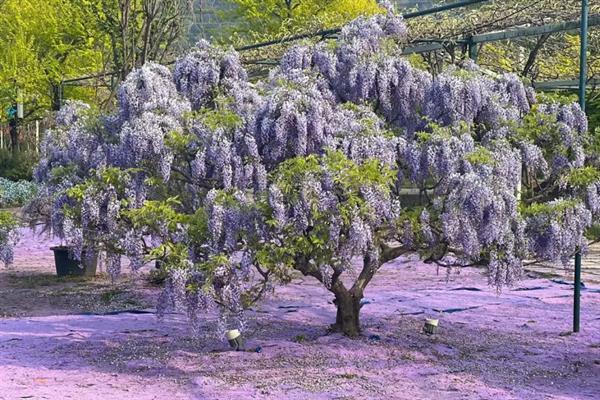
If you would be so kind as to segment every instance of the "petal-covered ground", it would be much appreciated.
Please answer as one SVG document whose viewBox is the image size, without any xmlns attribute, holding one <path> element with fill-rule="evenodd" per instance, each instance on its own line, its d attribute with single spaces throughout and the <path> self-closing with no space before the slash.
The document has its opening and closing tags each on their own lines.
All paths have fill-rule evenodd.
<svg viewBox="0 0 600 400">
<path fill-rule="evenodd" d="M 205 336 L 192 339 L 184 317 L 173 313 L 159 323 L 149 305 L 159 290 L 129 279 L 117 284 L 123 289 L 102 308 L 89 302 L 106 300 L 105 290 L 114 290 L 105 282 L 59 282 L 51 279 L 52 262 L 47 243 L 29 238 L 18 249 L 17 266 L 0 274 L 0 307 L 16 307 L 15 287 L 20 291 L 22 304 L 32 301 L 27 293 L 41 293 L 33 301 L 39 303 L 22 314 L 27 316 L 0 318 L 0 399 L 123 399 L 131 396 L 140 399 L 409 399 L 597 399 L 600 392 L 600 284 L 588 282 L 582 293 L 581 333 L 569 334 L 572 322 L 572 287 L 566 279 L 531 274 L 516 286 L 499 293 L 487 286 L 480 270 L 470 269 L 448 276 L 434 267 L 404 259 L 386 265 L 368 288 L 362 314 L 365 337 L 355 340 L 327 333 L 327 325 L 333 320 L 335 310 L 328 292 L 311 279 L 300 279 L 281 289 L 251 314 L 245 352 L 228 352 L 227 343 Z M 74 289 L 82 303 L 69 310 L 65 302 L 49 301 L 59 290 L 70 295 Z M 440 331 L 431 337 L 422 333 L 423 320 L 430 315 L 440 319 Z M 90 292 L 98 291 L 98 298 L 80 293 L 82 288 Z M 55 314 L 50 311 L 57 304 L 63 305 Z M 40 276 L 51 283 L 40 286 Z M 18 286 L 23 279 L 31 283 Z M 262 352 L 251 351 L 260 345 Z"/>
</svg>

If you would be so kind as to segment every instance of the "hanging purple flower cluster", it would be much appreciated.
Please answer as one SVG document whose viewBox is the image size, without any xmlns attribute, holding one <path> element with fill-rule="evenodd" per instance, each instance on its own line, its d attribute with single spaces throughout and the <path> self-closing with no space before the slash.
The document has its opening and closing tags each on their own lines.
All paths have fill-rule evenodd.
<svg viewBox="0 0 600 400">
<path fill-rule="evenodd" d="M 321 152 L 333 133 L 330 128 L 333 119 L 337 116 L 334 112 L 335 103 L 330 95 L 326 95 L 309 75 L 295 74 L 293 76 L 283 77 L 274 80 L 269 87 L 270 92 L 257 112 L 254 122 L 254 137 L 262 160 L 268 171 L 288 158 Z"/>
<path fill-rule="evenodd" d="M 469 133 L 462 133 L 451 128 L 437 128 L 430 134 L 423 134 L 420 139 L 409 141 L 404 151 L 400 156 L 400 162 L 408 170 L 411 181 L 418 184 L 423 184 L 428 180 L 432 180 L 438 182 L 455 173 L 468 172 L 468 166 L 465 162 L 465 156 L 474 150 L 475 146 L 474 140 Z"/>
<path fill-rule="evenodd" d="M 541 126 L 549 126 L 536 139 L 536 143 L 550 151 L 551 156 L 548 161 L 550 166 L 551 172 L 555 177 L 572 169 L 583 167 L 585 162 L 585 154 L 584 147 L 587 130 L 587 120 L 585 114 L 581 109 L 579 105 L 575 103 L 566 105 L 555 103 L 548 104 L 540 104 L 539 109 L 539 122 Z"/>
<path fill-rule="evenodd" d="M 194 110 L 198 110 L 204 107 L 214 107 L 217 96 L 233 97 L 236 105 L 242 106 L 251 103 L 257 99 L 256 93 L 252 91 L 247 81 L 247 74 L 240 61 L 238 53 L 231 49 L 226 51 L 214 47 L 205 40 L 201 40 L 189 53 L 176 62 L 173 75 L 177 90 L 189 100 Z"/>
<path fill-rule="evenodd" d="M 101 130 L 92 124 L 93 118 L 89 105 L 79 102 L 73 101 L 67 103 L 55 116 L 56 127 L 46 134 L 41 145 L 41 154 L 43 154 L 34 172 L 34 178 L 39 182 L 48 182 L 57 168 L 77 168 L 77 170 L 70 171 L 73 179 L 85 176 L 89 170 L 100 168 L 106 165 L 106 159 L 104 149 L 104 143 Z"/>
<path fill-rule="evenodd" d="M 233 253 L 237 248 L 238 242 L 241 238 L 242 233 L 252 227 L 251 214 L 247 212 L 251 204 L 251 199 L 248 194 L 241 191 L 234 191 L 231 195 L 214 190 L 209 191 L 206 197 L 204 207 L 207 213 L 208 218 L 209 248 L 210 254 Z"/>
<path fill-rule="evenodd" d="M 585 197 L 585 202 L 586 206 L 590 211 L 594 217 L 599 215 L 600 211 L 600 182 L 595 182 L 591 184 L 586 188 Z"/>
<path fill-rule="evenodd" d="M 393 168 L 397 165 L 399 155 L 405 151 L 406 141 L 402 138 L 395 135 L 391 132 L 386 130 L 384 121 L 368 107 L 343 105 L 336 108 L 334 117 L 330 123 L 332 134 L 331 138 L 327 138 L 325 147 L 342 151 L 348 158 L 357 163 L 361 163 L 371 159 L 376 159 L 385 165 Z"/>
<path fill-rule="evenodd" d="M 255 138 L 245 130 L 246 124 L 241 117 L 229 110 L 212 111 L 205 118 L 216 115 L 224 115 L 233 118 L 234 126 L 227 126 L 223 125 L 215 127 L 208 126 L 201 118 L 192 122 L 190 129 L 195 138 L 194 142 L 195 154 L 193 158 L 189 163 L 190 173 L 194 184 L 198 186 L 206 186 L 212 183 L 212 187 L 228 189 L 233 187 L 241 189 L 252 187 L 258 191 L 263 190 L 266 186 L 266 171 L 260 160 L 260 156 Z"/>
<path fill-rule="evenodd" d="M 520 270 L 522 261 L 517 250 L 522 247 L 525 239 L 522 233 L 522 222 L 517 212 L 517 205 L 514 187 L 508 186 L 504 180 L 495 178 L 492 173 L 488 174 L 469 173 L 464 175 L 457 175 L 450 179 L 448 183 L 449 191 L 440 210 L 440 220 L 444 238 L 459 258 L 464 258 L 463 263 L 467 264 L 479 261 L 487 253 L 493 255 L 497 265 L 493 268 L 507 268 L 511 270 L 498 275 L 494 278 L 509 278 L 505 280 L 491 280 L 495 285 L 500 286 L 512 283 Z"/>
<path fill-rule="evenodd" d="M 165 181 L 168 181 L 171 173 L 171 165 L 174 156 L 171 151 L 165 144 L 165 137 L 172 132 L 177 132 L 182 130 L 181 126 L 175 118 L 165 115 L 161 115 L 153 113 L 145 113 L 136 118 L 124 122 L 120 133 L 121 139 L 121 147 L 118 151 L 122 157 L 119 166 L 123 168 L 145 166 L 159 173 Z"/>
<path fill-rule="evenodd" d="M 405 60 L 397 56 L 402 52 L 401 46 L 406 40 L 406 27 L 401 17 L 389 13 L 366 19 L 360 18 L 343 28 L 335 47 L 325 43 L 317 45 L 312 56 L 311 68 L 323 75 L 332 90 L 342 102 L 348 101 L 358 104 L 369 102 L 375 103 L 375 109 L 386 117 L 387 121 L 406 130 L 411 133 L 422 125 L 420 115 L 425 107 L 427 96 L 431 89 L 432 81 L 430 74 L 414 68 Z"/>
<path fill-rule="evenodd" d="M 481 124 L 491 128 L 496 128 L 509 121 L 518 121 L 530 110 L 532 98 L 528 97 L 525 87 L 519 78 L 513 74 L 505 74 L 496 79 L 491 78 L 482 74 L 477 67 L 472 67 L 467 70 L 451 68 L 434 79 L 426 108 L 426 115 L 432 120 L 443 125 L 450 125 L 458 123 Z"/>
<path fill-rule="evenodd" d="M 449 71 L 438 76 L 432 83 L 430 100 L 426 107 L 426 113 L 429 118 L 443 125 L 451 125 L 461 122 L 473 123 L 490 100 L 491 90 L 494 81 L 486 77 L 482 77 L 476 72 L 470 73 L 460 70 L 453 73 Z"/>
<path fill-rule="evenodd" d="M 526 142 L 521 143 L 521 155 L 523 162 L 525 168 L 530 172 L 536 175 L 540 174 L 542 178 L 546 178 L 549 172 L 548 164 L 544 156 L 542 149 L 534 144 Z"/>
<path fill-rule="evenodd" d="M 581 201 L 558 199 L 546 203 L 540 211 L 527 219 L 526 233 L 529 239 L 529 249 L 537 259 L 555 261 L 560 260 L 565 266 L 569 265 L 572 257 L 577 250 L 584 251 L 588 248 L 584 235 L 586 228 L 590 226 L 592 214 Z"/>
<path fill-rule="evenodd" d="M 186 112 L 190 111 L 189 102 L 178 93 L 170 72 L 165 66 L 149 63 L 129 75 L 119 90 L 119 104 L 120 128 L 119 135 L 120 147 L 113 152 L 118 156 L 113 163 L 122 168 L 138 167 L 143 164 L 152 171 L 156 171 L 165 181 L 169 180 L 174 155 L 165 144 L 165 137 L 172 132 L 182 132 L 180 121 Z"/>
<path fill-rule="evenodd" d="M 582 134 L 588 131 L 588 122 L 585 114 L 578 103 L 562 104 L 556 103 L 544 104 L 540 105 L 540 112 L 547 114 L 556 115 L 556 119 L 561 125 L 561 132 L 566 133 L 572 131 Z"/>
<path fill-rule="evenodd" d="M 184 113 L 190 110 L 189 102 L 183 99 L 173 81 L 172 75 L 167 67 L 153 63 L 148 63 L 129 74 L 126 79 L 121 85 L 118 93 L 119 109 L 119 115 L 123 121 L 138 117 L 147 112 L 151 112 L 165 114 L 175 117 L 179 117 Z"/>
</svg>

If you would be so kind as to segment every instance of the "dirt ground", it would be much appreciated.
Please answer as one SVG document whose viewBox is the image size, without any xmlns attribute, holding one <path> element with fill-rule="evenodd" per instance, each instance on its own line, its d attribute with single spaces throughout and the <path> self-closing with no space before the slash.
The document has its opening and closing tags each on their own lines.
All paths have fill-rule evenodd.
<svg viewBox="0 0 600 400">
<path fill-rule="evenodd" d="M 22 229 L 23 235 L 15 253 L 15 262 L 10 268 L 0 268 L 0 317 L 24 317 L 58 315 L 78 313 L 104 313 L 123 310 L 137 310 L 155 306 L 156 292 L 160 289 L 142 276 L 134 277 L 127 274 L 116 282 L 112 282 L 103 270 L 101 262 L 98 275 L 92 279 L 80 277 L 57 277 L 52 252 L 48 248 L 58 243 L 43 236 L 34 235 L 29 229 Z"/>
<path fill-rule="evenodd" d="M 460 275 L 437 274 L 436 268 L 406 258 L 386 265 L 367 290 L 362 315 L 364 337 L 356 340 L 326 333 L 335 313 L 331 295 L 311 279 L 293 281 L 251 312 L 245 352 L 228 352 L 227 343 L 213 338 L 207 331 L 194 338 L 189 330 L 184 315 L 171 314 L 162 322 L 157 321 L 153 307 L 159 288 L 149 283 L 144 275 L 126 277 L 113 284 L 102 275 L 92 280 L 55 278 L 50 242 L 25 232 L 25 240 L 20 243 L 14 268 L 0 271 L 0 399 L 123 399 L 130 395 L 138 399 L 416 399 L 597 399 L 600 392 L 600 285 L 587 275 L 582 296 L 581 333 L 569 334 L 572 321 L 572 288 L 569 278 L 532 272 L 516 286 L 497 294 L 477 269 L 463 270 Z M 425 317 L 440 318 L 440 330 L 433 337 L 421 333 Z M 214 320 L 207 316 L 204 325 L 210 326 Z M 262 352 L 251 351 L 260 345 Z"/>
</svg>

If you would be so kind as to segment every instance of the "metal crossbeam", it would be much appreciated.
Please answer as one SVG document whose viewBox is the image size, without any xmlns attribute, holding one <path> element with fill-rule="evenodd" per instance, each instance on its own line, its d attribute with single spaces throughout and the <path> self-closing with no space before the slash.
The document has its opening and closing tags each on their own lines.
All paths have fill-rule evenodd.
<svg viewBox="0 0 600 400">
<path fill-rule="evenodd" d="M 476 35 L 468 38 L 464 38 L 456 40 L 449 40 L 445 43 L 469 43 L 476 44 L 506 40 L 532 36 L 537 36 L 545 34 L 563 32 L 574 32 L 580 29 L 580 20 L 560 23 L 514 29 L 509 29 L 502 31 Z M 439 43 L 429 43 L 413 46 L 409 46 L 404 49 L 403 54 L 425 53 L 445 49 L 443 41 Z M 600 14 L 595 14 L 589 17 L 588 26 L 600 26 Z"/>
<path fill-rule="evenodd" d="M 415 46 L 406 46 L 402 52 L 403 55 L 414 54 L 425 53 L 432 52 L 438 50 L 442 50 L 445 48 L 443 43 L 428 43 Z"/>
<path fill-rule="evenodd" d="M 459 8 L 463 8 L 472 5 L 489 1 L 490 0 L 464 0 L 453 3 L 442 5 L 435 7 L 426 9 L 404 14 L 403 17 L 405 19 L 409 19 L 421 16 L 428 15 Z"/>
<path fill-rule="evenodd" d="M 559 90 L 571 89 L 575 90 L 579 89 L 579 80 L 572 79 L 574 80 L 560 80 L 541 82 L 533 83 L 534 89 L 546 90 L 550 90 L 554 89 Z M 600 87 L 600 79 L 592 79 L 587 81 L 587 87 Z"/>
<path fill-rule="evenodd" d="M 469 39 L 474 43 L 481 43 L 499 41 L 519 38 L 531 36 L 540 36 L 546 34 L 561 32 L 578 31 L 581 23 L 579 19 L 575 21 L 568 21 L 560 23 L 514 29 L 510 29 L 502 31 L 482 34 L 474 35 Z M 600 25 L 600 14 L 594 14 L 588 18 L 588 26 L 596 26 Z"/>
</svg>

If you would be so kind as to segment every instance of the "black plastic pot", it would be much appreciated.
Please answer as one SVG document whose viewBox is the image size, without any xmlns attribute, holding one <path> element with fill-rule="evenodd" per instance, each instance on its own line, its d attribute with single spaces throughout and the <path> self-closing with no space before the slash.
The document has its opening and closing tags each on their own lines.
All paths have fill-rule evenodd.
<svg viewBox="0 0 600 400">
<path fill-rule="evenodd" d="M 72 257 L 69 250 L 69 247 L 63 246 L 56 246 L 51 248 L 54 252 L 55 264 L 58 277 L 65 276 L 95 276 L 97 267 L 97 254 L 87 255 L 85 249 L 82 254 L 81 260 L 77 260 Z"/>
</svg>

